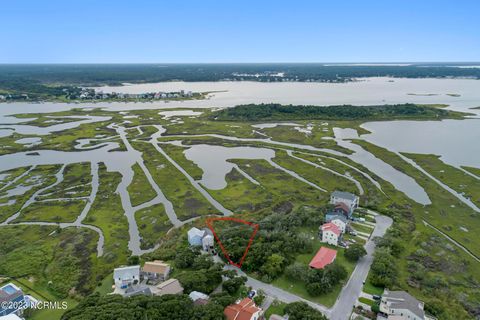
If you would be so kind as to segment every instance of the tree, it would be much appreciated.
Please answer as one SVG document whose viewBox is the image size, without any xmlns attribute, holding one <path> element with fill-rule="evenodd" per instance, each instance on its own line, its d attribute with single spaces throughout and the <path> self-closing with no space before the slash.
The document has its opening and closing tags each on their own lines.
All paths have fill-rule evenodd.
<svg viewBox="0 0 480 320">
<path fill-rule="evenodd" d="M 362 245 L 358 244 L 352 244 L 345 250 L 344 254 L 347 259 L 354 262 L 358 261 L 361 257 L 365 256 L 367 253 L 365 249 Z"/>
<path fill-rule="evenodd" d="M 218 304 L 212 303 L 208 303 L 208 304 L 195 307 L 194 311 L 194 315 L 193 319 L 204 320 L 223 320 L 224 318 L 224 307 Z"/>
<path fill-rule="evenodd" d="M 304 319 L 313 320 L 329 320 L 324 315 L 315 309 L 314 309 L 304 302 L 295 302 L 288 304 L 285 308 L 285 313 L 289 315 L 289 320 L 306 320 Z"/>
<path fill-rule="evenodd" d="M 305 281 L 307 280 L 307 274 L 309 269 L 307 265 L 300 263 L 295 263 L 286 267 L 285 272 L 286 277 L 290 279 L 290 280 Z"/>
<path fill-rule="evenodd" d="M 246 277 L 242 276 L 241 277 L 237 277 L 230 279 L 227 280 L 222 283 L 222 289 L 232 295 L 235 295 L 240 288 L 240 287 L 246 283 L 247 279 Z"/>
<path fill-rule="evenodd" d="M 383 287 L 391 287 L 395 283 L 398 272 L 395 261 L 394 257 L 389 253 L 389 250 L 379 248 L 375 253 L 371 268 L 371 281 L 373 285 Z"/>
<path fill-rule="evenodd" d="M 211 267 L 214 263 L 212 257 L 208 255 L 199 255 L 194 258 L 192 265 L 193 270 L 194 269 L 207 269 Z"/>
<path fill-rule="evenodd" d="M 324 278 L 326 277 L 330 279 L 332 283 L 336 284 L 343 280 L 347 278 L 348 274 L 348 273 L 344 266 L 340 264 L 336 263 L 331 263 L 333 264 L 330 264 L 325 267 Z"/>
<path fill-rule="evenodd" d="M 283 270 L 283 267 L 285 259 L 284 257 L 278 254 L 272 254 L 267 260 L 265 264 L 262 266 L 261 271 L 268 276 L 273 279 L 277 277 Z"/>
<path fill-rule="evenodd" d="M 265 293 L 262 289 L 258 289 L 256 294 L 254 298 L 254 301 L 257 306 L 261 306 L 263 302 L 265 299 Z"/>
<path fill-rule="evenodd" d="M 236 298 L 230 295 L 228 292 L 224 291 L 223 292 L 215 293 L 210 295 L 210 300 L 211 302 L 222 306 L 222 308 L 224 308 L 232 304 L 236 301 Z"/>
<path fill-rule="evenodd" d="M 140 262 L 140 258 L 138 256 L 134 255 L 133 255 L 131 256 L 127 259 L 128 266 L 129 265 L 139 265 Z"/>
<path fill-rule="evenodd" d="M 179 250 L 176 255 L 175 258 L 174 263 L 175 261 L 175 266 L 182 269 L 190 268 L 193 264 L 198 253 L 197 251 L 193 251 L 191 248 L 187 247 L 184 248 Z"/>
</svg>

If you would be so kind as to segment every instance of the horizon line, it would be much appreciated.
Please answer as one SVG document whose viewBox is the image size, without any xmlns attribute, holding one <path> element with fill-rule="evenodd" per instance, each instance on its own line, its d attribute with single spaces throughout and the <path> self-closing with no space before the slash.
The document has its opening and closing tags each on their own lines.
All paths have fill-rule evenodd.
<svg viewBox="0 0 480 320">
<path fill-rule="evenodd" d="M 306 61 L 302 62 L 296 61 L 268 62 L 0 62 L 0 65 L 102 65 L 123 65 L 130 64 L 134 65 L 163 64 L 229 64 L 374 64 L 424 64 L 428 63 L 445 64 L 450 63 L 463 64 L 467 63 L 480 64 L 480 61 L 462 61 L 459 60 L 455 61 L 322 61 Z"/>
</svg>

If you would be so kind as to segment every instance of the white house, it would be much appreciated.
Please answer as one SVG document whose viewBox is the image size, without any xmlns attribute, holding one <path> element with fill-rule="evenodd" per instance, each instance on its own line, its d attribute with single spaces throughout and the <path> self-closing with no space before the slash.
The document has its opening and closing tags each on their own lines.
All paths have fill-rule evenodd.
<svg viewBox="0 0 480 320">
<path fill-rule="evenodd" d="M 381 299 L 380 308 L 379 308 L 381 313 L 386 316 L 387 319 L 404 320 L 421 320 L 428 319 L 430 318 L 425 316 L 424 307 L 424 303 L 418 300 L 406 292 L 404 291 L 390 291 L 385 289 Z"/>
<path fill-rule="evenodd" d="M 330 222 L 334 224 L 340 229 L 341 233 L 345 233 L 346 228 L 347 224 L 347 220 L 342 216 L 337 216 L 337 217 L 332 218 Z"/>
<path fill-rule="evenodd" d="M 359 197 L 353 194 L 348 192 L 339 191 L 335 191 L 331 194 L 330 203 L 331 204 L 336 205 L 340 203 L 344 203 L 350 210 L 349 214 L 351 215 L 355 209 L 359 206 Z"/>
<path fill-rule="evenodd" d="M 134 266 L 129 266 L 117 268 L 114 269 L 114 275 L 113 275 L 116 288 L 125 289 L 130 286 L 134 284 L 136 284 L 140 282 L 140 267 L 141 266 L 138 265 Z"/>
<path fill-rule="evenodd" d="M 191 246 L 202 246 L 202 240 L 205 234 L 205 230 L 201 230 L 195 227 L 192 227 L 188 232 L 188 241 Z"/>
<path fill-rule="evenodd" d="M 330 222 L 325 224 L 321 226 L 322 236 L 322 242 L 337 246 L 338 244 L 339 239 L 341 235 L 341 232 L 338 226 Z"/>
<path fill-rule="evenodd" d="M 204 251 L 208 251 L 213 248 L 214 244 L 214 239 L 213 235 L 209 234 L 206 234 L 202 239 L 202 247 Z"/>
</svg>

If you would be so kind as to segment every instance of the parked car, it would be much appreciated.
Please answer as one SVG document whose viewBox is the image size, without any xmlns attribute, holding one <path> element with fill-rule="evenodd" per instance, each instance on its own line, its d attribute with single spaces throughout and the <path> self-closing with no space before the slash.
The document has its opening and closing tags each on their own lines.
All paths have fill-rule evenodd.
<svg viewBox="0 0 480 320">
<path fill-rule="evenodd" d="M 256 294 L 257 293 L 256 290 L 250 290 L 252 291 L 248 292 L 247 296 L 249 297 L 247 298 L 253 299 L 253 298 Z"/>
<path fill-rule="evenodd" d="M 372 295 L 373 299 L 376 300 L 380 300 L 381 298 L 381 296 L 379 295 Z"/>
</svg>

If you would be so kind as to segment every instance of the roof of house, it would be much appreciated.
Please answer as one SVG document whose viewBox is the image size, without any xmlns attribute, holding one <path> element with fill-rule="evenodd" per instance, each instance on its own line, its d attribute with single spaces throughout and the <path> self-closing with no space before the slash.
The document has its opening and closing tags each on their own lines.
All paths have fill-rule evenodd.
<svg viewBox="0 0 480 320">
<path fill-rule="evenodd" d="M 261 308 L 257 307 L 253 301 L 249 298 L 245 298 L 238 303 L 227 306 L 224 310 L 224 313 L 228 320 L 250 320 L 253 314 L 262 310 Z"/>
<path fill-rule="evenodd" d="M 339 220 L 345 223 L 345 224 L 347 223 L 347 219 L 344 215 L 333 212 L 328 212 L 330 213 L 327 213 L 325 218 L 326 222 L 330 222 L 334 220 Z"/>
<path fill-rule="evenodd" d="M 131 287 L 127 289 L 123 295 L 125 297 L 129 297 L 139 295 L 144 295 L 151 296 L 152 294 L 152 293 L 149 287 Z"/>
<path fill-rule="evenodd" d="M 346 213 L 349 213 L 350 212 L 350 208 L 344 203 L 342 202 L 338 202 L 335 206 L 335 210 L 339 210 L 338 209 L 342 210 Z"/>
<path fill-rule="evenodd" d="M 335 260 L 337 252 L 338 251 L 329 248 L 323 247 L 321 247 L 309 264 L 310 267 L 317 269 L 322 269 L 327 265 L 331 263 Z"/>
<path fill-rule="evenodd" d="M 134 275 L 139 275 L 140 271 L 140 266 L 138 265 L 134 265 L 136 266 L 130 266 L 115 268 L 114 271 L 114 279 L 122 278 L 130 278 Z"/>
<path fill-rule="evenodd" d="M 208 300 L 204 299 L 198 299 L 196 300 L 192 303 L 196 306 L 200 305 L 204 305 L 208 304 Z"/>
<path fill-rule="evenodd" d="M 189 295 L 189 296 L 194 302 L 199 299 L 209 300 L 209 296 L 201 292 L 196 291 L 192 291 Z"/>
<path fill-rule="evenodd" d="M 143 271 L 145 272 L 161 274 L 165 274 L 169 272 L 170 268 L 170 265 L 159 260 L 157 260 L 150 262 L 146 262 L 144 266 L 143 267 Z"/>
<path fill-rule="evenodd" d="M 382 296 L 382 300 L 386 299 L 389 306 L 389 308 L 398 309 L 405 309 L 409 310 L 416 315 L 421 318 L 423 318 L 425 314 L 423 309 L 424 305 L 423 303 L 412 296 L 408 293 L 404 291 L 390 291 L 386 289 Z"/>
<path fill-rule="evenodd" d="M 342 191 L 334 191 L 332 194 L 333 197 L 350 200 L 350 201 L 354 201 L 357 197 L 357 196 L 351 193 Z"/>
<path fill-rule="evenodd" d="M 170 294 L 179 294 L 183 292 L 183 288 L 180 283 L 177 279 L 172 278 L 157 285 L 156 288 L 158 289 L 158 293 L 159 295 Z"/>
<path fill-rule="evenodd" d="M 203 237 L 205 233 L 205 231 L 203 230 L 201 230 L 195 227 L 192 227 L 188 232 L 188 236 L 189 238 L 196 237 L 196 236 Z"/>
<path fill-rule="evenodd" d="M 0 288 L 0 302 L 7 302 L 12 301 L 15 299 L 24 295 L 22 290 L 18 287 L 12 283 L 8 283 Z"/>
<path fill-rule="evenodd" d="M 330 231 L 332 232 L 338 236 L 340 236 L 341 232 L 341 231 L 338 226 L 333 223 L 329 222 L 330 223 L 323 224 L 321 227 L 323 232 Z"/>
<path fill-rule="evenodd" d="M 202 229 L 204 232 L 205 237 L 207 235 L 212 235 L 213 237 L 213 233 L 210 228 L 204 228 Z"/>
</svg>

